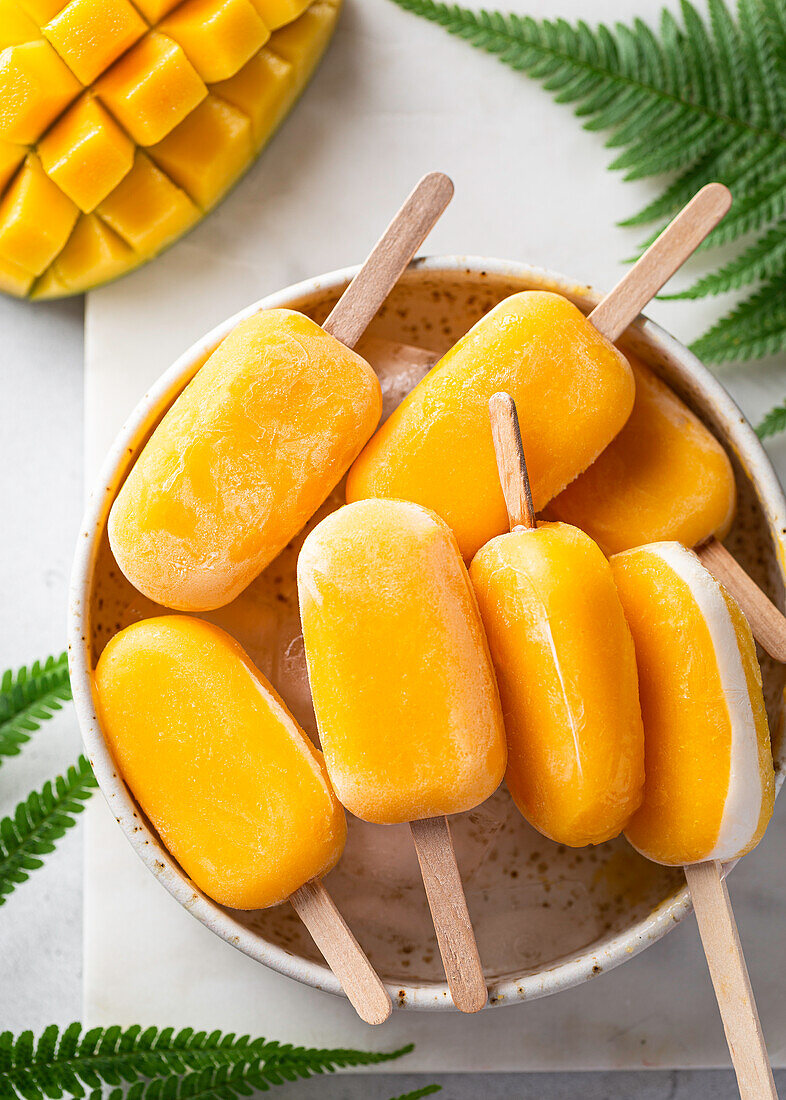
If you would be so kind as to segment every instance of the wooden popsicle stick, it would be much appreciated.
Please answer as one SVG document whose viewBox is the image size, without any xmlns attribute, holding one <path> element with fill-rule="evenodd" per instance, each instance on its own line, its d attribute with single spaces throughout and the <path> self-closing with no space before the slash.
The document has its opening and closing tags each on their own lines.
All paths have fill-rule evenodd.
<svg viewBox="0 0 786 1100">
<path fill-rule="evenodd" d="M 350 348 L 356 344 L 413 257 L 416 251 L 451 200 L 454 188 L 451 179 L 443 173 L 433 172 L 423 177 L 410 194 L 321 327 Z"/>
<path fill-rule="evenodd" d="M 497 465 L 511 531 L 518 527 L 534 529 L 537 525 L 535 512 L 515 403 L 511 395 L 505 392 L 497 392 L 489 399 L 489 408 Z"/>
<path fill-rule="evenodd" d="M 377 1025 L 386 1021 L 392 1013 L 391 997 L 321 881 L 314 879 L 300 887 L 289 900 L 327 962 L 359 1016 L 368 1024 Z"/>
<path fill-rule="evenodd" d="M 684 867 L 685 874 L 692 897 L 700 934 L 742 1100 L 777 1100 L 777 1093 L 747 968 L 721 864 L 715 860 Z"/>
<path fill-rule="evenodd" d="M 697 548 L 696 552 L 704 565 L 734 597 L 750 624 L 756 640 L 769 655 L 779 662 L 786 662 L 786 618 L 723 545 L 715 537 Z"/>
<path fill-rule="evenodd" d="M 482 1009 L 487 1001 L 488 993 L 457 863 L 448 821 L 445 816 L 412 821 L 410 826 L 449 988 L 456 1008 L 465 1013 L 474 1013 Z"/>
<path fill-rule="evenodd" d="M 729 210 L 732 198 L 728 189 L 720 183 L 711 183 L 704 186 L 671 222 L 622 279 L 601 301 L 589 315 L 589 319 L 601 333 L 614 343 L 645 306 L 691 255 Z"/>
</svg>

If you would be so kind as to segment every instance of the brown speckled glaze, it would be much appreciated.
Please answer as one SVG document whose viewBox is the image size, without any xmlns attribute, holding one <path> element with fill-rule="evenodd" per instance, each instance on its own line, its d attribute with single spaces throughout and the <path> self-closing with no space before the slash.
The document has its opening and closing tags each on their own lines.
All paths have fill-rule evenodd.
<svg viewBox="0 0 786 1100">
<path fill-rule="evenodd" d="M 576 850 L 552 843 L 529 827 L 502 788 L 483 806 L 452 821 L 458 857 L 493 1004 L 541 994 L 591 976 L 655 939 L 686 911 L 684 875 L 645 861 L 621 839 L 593 848 Z M 419 1007 L 446 1006 L 444 979 L 409 832 L 406 826 L 375 826 L 351 819 L 346 853 L 327 881 L 331 892 L 399 1004 L 407 1005 L 413 984 L 422 988 Z M 498 301 L 515 290 L 555 285 L 544 272 L 488 272 L 471 264 L 435 271 L 415 262 L 372 324 L 371 334 L 442 352 Z M 204 616 L 232 632 L 281 693 L 305 729 L 317 738 L 306 675 L 295 585 L 295 563 L 305 530 L 236 601 Z M 104 507 L 87 588 L 88 663 L 92 666 L 109 638 L 128 623 L 166 611 L 132 589 L 115 564 L 106 537 Z M 784 601 L 780 563 L 757 494 L 734 448 L 730 447 L 739 489 L 739 511 L 727 545 L 776 601 Z M 300 959 L 322 963 L 318 952 L 291 908 L 287 904 L 271 910 L 229 914 L 239 934 L 220 933 L 247 951 L 243 931 Z M 643 327 L 627 334 L 628 343 L 667 379 L 727 444 L 728 411 L 720 415 L 703 391 Z M 767 701 L 780 773 L 784 669 L 765 657 L 762 662 Z M 187 370 L 143 426 L 109 483 L 110 499 L 150 430 L 194 370 Z M 286 303 L 322 321 L 339 295 L 335 287 L 294 296 Z M 418 379 L 417 372 L 381 373 L 386 416 Z M 587 288 L 559 285 L 584 309 L 595 299 Z M 343 501 L 342 484 L 314 518 L 308 528 Z M 199 908 L 219 909 L 190 888 Z M 618 948 L 628 935 L 631 947 Z M 659 913 L 657 927 L 647 925 Z"/>
</svg>

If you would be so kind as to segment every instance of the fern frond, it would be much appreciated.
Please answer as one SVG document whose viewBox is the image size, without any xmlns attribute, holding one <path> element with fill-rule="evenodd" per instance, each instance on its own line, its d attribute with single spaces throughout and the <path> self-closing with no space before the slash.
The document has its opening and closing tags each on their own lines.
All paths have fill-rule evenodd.
<svg viewBox="0 0 786 1100">
<path fill-rule="evenodd" d="M 780 405 L 776 406 L 768 412 L 757 426 L 755 430 L 760 439 L 764 439 L 779 433 L 786 431 L 786 400 Z"/>
<path fill-rule="evenodd" d="M 40 792 L 34 791 L 17 806 L 13 816 L 0 819 L 0 905 L 4 904 L 6 898 L 20 884 L 27 880 L 30 872 L 42 866 L 43 856 L 54 851 L 56 843 L 75 822 L 75 817 L 82 811 L 96 784 L 90 765 L 84 756 L 80 756 L 76 766 L 69 768 L 66 774 L 44 784 Z"/>
<path fill-rule="evenodd" d="M 394 1060 L 412 1051 L 412 1044 L 390 1052 L 369 1052 L 347 1049 L 318 1049 L 299 1047 L 230 1033 L 150 1028 L 115 1026 L 84 1031 L 78 1022 L 60 1031 L 54 1024 L 46 1028 L 36 1044 L 32 1032 L 0 1033 L 0 1095 L 6 1100 L 41 1100 L 63 1096 L 82 1097 L 91 1089 L 91 1100 L 98 1100 L 106 1086 L 111 1087 L 107 1100 L 205 1100 L 230 1100 L 278 1085 L 341 1068 L 375 1065 Z"/>
<path fill-rule="evenodd" d="M 753 359 L 773 355 L 786 348 L 786 276 L 782 276 L 769 282 L 727 314 L 690 347 L 695 354 L 707 362 L 718 363 Z"/>
<path fill-rule="evenodd" d="M 706 249 L 759 234 L 740 254 L 676 298 L 697 298 L 754 284 L 786 279 L 786 0 L 738 0 L 733 14 L 726 0 L 706 0 L 702 10 L 689 0 L 681 0 L 678 16 L 665 9 L 656 28 L 636 18 L 630 24 L 590 27 L 584 22 L 518 17 L 429 0 L 393 0 L 400 7 L 430 21 L 542 83 L 558 102 L 570 104 L 586 129 L 606 132 L 608 147 L 616 151 L 610 166 L 632 180 L 677 173 L 661 195 L 623 225 L 657 224 L 645 247 L 704 183 L 719 179 L 730 187 L 736 199 L 730 215 L 704 243 Z M 740 340 L 731 320 L 725 317 L 696 346 L 712 347 L 714 359 L 752 358 L 786 342 L 786 323 Z M 759 310 L 754 294 L 752 311 Z"/>
<path fill-rule="evenodd" d="M 31 667 L 22 667 L 15 673 L 9 669 L 4 672 L 0 681 L 0 765 L 3 757 L 13 756 L 19 753 L 22 745 L 30 739 L 30 735 L 71 697 L 70 685 L 66 653 L 50 657 L 43 662 L 36 661 Z"/>
<path fill-rule="evenodd" d="M 759 240 L 717 271 L 700 279 L 687 290 L 670 295 L 661 295 L 666 299 L 693 299 L 726 292 L 772 277 L 786 270 L 786 218 L 766 232 Z"/>
</svg>

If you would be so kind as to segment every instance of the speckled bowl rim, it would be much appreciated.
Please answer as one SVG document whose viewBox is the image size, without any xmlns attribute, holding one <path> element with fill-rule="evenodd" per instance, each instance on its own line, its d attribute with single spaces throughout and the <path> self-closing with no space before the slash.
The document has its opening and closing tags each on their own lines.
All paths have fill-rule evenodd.
<svg viewBox="0 0 786 1100">
<path fill-rule="evenodd" d="M 340 292 L 359 268 L 352 266 L 302 281 L 256 301 L 223 322 L 190 347 L 145 394 L 115 439 L 88 502 L 74 560 L 70 587 L 68 645 L 73 697 L 87 754 L 109 807 L 138 856 L 176 900 L 214 933 L 252 958 L 297 981 L 336 995 L 344 995 L 336 978 L 325 965 L 294 954 L 247 928 L 233 915 L 198 891 L 165 849 L 138 809 L 127 787 L 118 774 L 97 720 L 90 669 L 89 594 L 109 494 L 113 497 L 135 440 L 155 422 L 161 408 L 181 386 L 182 379 L 238 322 L 261 309 L 281 307 L 319 293 Z M 786 584 L 786 500 L 768 456 L 741 411 L 721 384 L 684 345 L 656 324 L 643 316 L 627 331 L 634 344 L 643 339 L 648 347 L 675 364 L 683 382 L 712 406 L 728 446 L 736 453 L 753 485 L 774 543 L 780 576 Z M 579 950 L 545 968 L 490 983 L 489 1007 L 526 1002 L 575 986 L 636 956 L 680 921 L 692 910 L 687 885 L 641 920 L 585 951 Z M 435 256 L 414 260 L 407 274 L 427 272 L 433 277 L 472 274 L 508 278 L 559 291 L 585 307 L 593 306 L 601 296 L 589 286 L 578 284 L 554 272 L 516 262 L 472 256 Z M 454 1010 L 446 983 L 403 983 L 387 986 L 396 1007 L 417 1010 Z M 777 787 L 783 781 L 786 746 L 781 746 Z"/>
</svg>

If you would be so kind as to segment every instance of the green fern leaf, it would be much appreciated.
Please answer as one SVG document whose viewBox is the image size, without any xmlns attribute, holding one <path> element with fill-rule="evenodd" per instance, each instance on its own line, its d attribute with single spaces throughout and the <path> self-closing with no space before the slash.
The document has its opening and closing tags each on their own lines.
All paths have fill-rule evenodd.
<svg viewBox="0 0 786 1100">
<path fill-rule="evenodd" d="M 12 1100 L 42 1100 L 66 1095 L 101 1100 L 106 1086 L 111 1087 L 106 1100 L 207 1100 L 232 1100 L 291 1081 L 342 1068 L 382 1064 L 402 1057 L 413 1050 L 412 1044 L 390 1052 L 369 1052 L 347 1049 L 312 1049 L 215 1031 L 208 1033 L 183 1030 L 130 1027 L 93 1028 L 83 1033 L 80 1023 L 73 1023 L 61 1032 L 54 1024 L 44 1030 L 36 1045 L 31 1031 L 15 1036 L 10 1032 L 0 1033 L 0 1094 Z"/>
<path fill-rule="evenodd" d="M 0 681 L 0 765 L 3 757 L 13 756 L 19 753 L 22 745 L 30 739 L 30 735 L 71 697 L 70 685 L 66 653 L 62 653 L 58 657 L 50 656 L 42 663 L 37 661 L 30 667 L 22 667 L 15 673 L 11 670 L 5 670 Z"/>
<path fill-rule="evenodd" d="M 656 29 L 637 19 L 628 25 L 590 27 L 585 23 L 511 16 L 428 0 L 393 0 L 399 7 L 434 23 L 542 83 L 559 102 L 569 104 L 587 129 L 605 132 L 615 155 L 609 166 L 632 180 L 676 173 L 661 195 L 623 225 L 658 224 L 645 246 L 702 185 L 715 179 L 728 184 L 736 198 L 731 214 L 705 242 L 705 249 L 759 234 L 739 255 L 675 298 L 698 298 L 764 282 L 765 289 L 786 279 L 786 0 L 737 0 L 734 15 L 725 0 L 706 0 L 703 10 L 682 0 L 677 18 L 665 9 Z M 758 293 L 753 293 L 747 313 L 744 305 L 722 320 L 695 344 L 710 361 L 756 358 L 786 344 L 786 321 L 777 309 L 778 321 L 764 322 Z M 740 326 L 756 318 L 748 335 Z"/>
<path fill-rule="evenodd" d="M 690 347 L 697 356 L 708 361 L 718 362 L 753 359 L 776 354 L 786 348 L 786 275 L 769 282 L 718 321 L 712 328 Z"/>
<path fill-rule="evenodd" d="M 91 767 L 84 756 L 80 756 L 76 766 L 69 768 L 66 774 L 46 783 L 40 792 L 34 791 L 17 806 L 13 816 L 0 820 L 0 905 L 4 904 L 6 898 L 20 884 L 27 880 L 30 872 L 42 866 L 43 856 L 54 851 L 56 843 L 75 822 L 75 818 L 82 810 L 96 783 Z"/>
<path fill-rule="evenodd" d="M 786 431 L 786 400 L 780 405 L 776 406 L 770 410 L 763 418 L 756 428 L 756 432 L 760 439 L 765 439 L 776 434 Z"/>
</svg>

